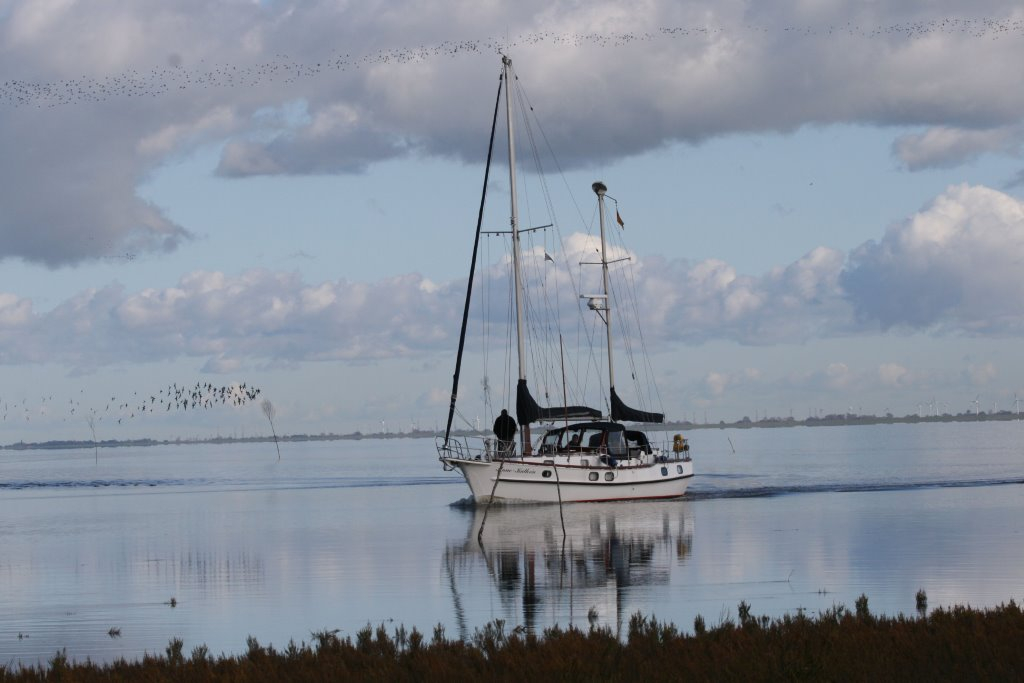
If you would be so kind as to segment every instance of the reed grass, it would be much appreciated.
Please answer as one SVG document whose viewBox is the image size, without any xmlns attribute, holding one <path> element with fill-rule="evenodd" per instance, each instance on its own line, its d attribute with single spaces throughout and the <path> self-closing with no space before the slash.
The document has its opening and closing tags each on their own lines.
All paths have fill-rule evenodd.
<svg viewBox="0 0 1024 683">
<path fill-rule="evenodd" d="M 119 661 L 103 665 L 71 662 L 62 650 L 45 665 L 0 668 L 0 683 L 30 681 L 323 681 L 354 680 L 387 681 L 521 680 L 613 681 L 744 680 L 1020 680 L 1024 675 L 1024 614 L 1014 601 L 985 611 L 967 607 L 937 608 L 925 616 L 874 616 L 862 595 L 852 613 L 840 604 L 814 617 L 802 614 L 772 618 L 754 615 L 746 601 L 740 604 L 738 621 L 727 619 L 712 627 L 697 619 L 694 633 L 684 633 L 671 624 L 635 613 L 623 639 L 606 628 L 548 628 L 539 636 L 497 620 L 479 629 L 467 640 L 449 639 L 440 625 L 429 640 L 418 629 L 366 627 L 352 639 L 328 630 L 312 633 L 311 643 L 290 643 L 281 651 L 248 638 L 243 655 L 212 657 L 205 646 L 195 647 L 187 657 L 181 639 L 172 639 L 162 656 L 148 655 L 135 662 Z"/>
</svg>

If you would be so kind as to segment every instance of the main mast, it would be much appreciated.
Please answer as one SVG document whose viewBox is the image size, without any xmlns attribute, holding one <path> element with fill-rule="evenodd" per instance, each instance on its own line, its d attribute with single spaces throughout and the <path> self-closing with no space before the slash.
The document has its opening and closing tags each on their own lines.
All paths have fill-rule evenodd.
<svg viewBox="0 0 1024 683">
<path fill-rule="evenodd" d="M 527 376 L 523 318 L 523 302 L 521 272 L 521 255 L 518 214 L 515 163 L 514 125 L 512 97 L 513 76 L 511 68 L 511 60 L 506 56 L 502 56 L 503 74 L 505 86 L 505 93 L 508 139 L 509 181 L 511 207 L 510 216 L 516 319 L 516 327 L 519 379 L 520 383 L 525 382 Z M 531 449 L 529 422 L 521 425 L 522 453 L 528 454 Z"/>
</svg>

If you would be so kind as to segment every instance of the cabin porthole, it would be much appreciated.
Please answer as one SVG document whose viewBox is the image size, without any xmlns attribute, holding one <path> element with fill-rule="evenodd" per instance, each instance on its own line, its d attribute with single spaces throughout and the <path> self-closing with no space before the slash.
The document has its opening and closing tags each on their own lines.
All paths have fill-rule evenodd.
<svg viewBox="0 0 1024 683">
<path fill-rule="evenodd" d="M 661 472 L 662 476 L 667 476 L 668 474 L 668 468 L 664 466 L 662 467 L 661 468 Z"/>
<path fill-rule="evenodd" d="M 545 478 L 549 478 L 553 475 L 552 474 L 551 470 L 543 470 L 541 475 Z"/>
<path fill-rule="evenodd" d="M 598 481 L 599 477 L 598 473 L 596 472 L 590 472 L 588 476 L 590 481 Z"/>
<path fill-rule="evenodd" d="M 681 465 L 677 465 L 676 467 L 678 475 L 683 473 L 683 469 Z"/>
<path fill-rule="evenodd" d="M 613 481 L 614 477 L 614 473 L 610 472 L 606 472 L 604 476 L 606 482 L 607 481 Z"/>
</svg>

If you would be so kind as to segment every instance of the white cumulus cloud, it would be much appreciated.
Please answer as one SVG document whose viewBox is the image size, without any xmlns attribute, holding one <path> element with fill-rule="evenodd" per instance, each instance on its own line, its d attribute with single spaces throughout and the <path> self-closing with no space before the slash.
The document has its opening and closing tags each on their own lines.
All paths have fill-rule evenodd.
<svg viewBox="0 0 1024 683">
<path fill-rule="evenodd" d="M 883 328 L 902 327 L 986 334 L 1020 334 L 1024 328 L 1024 203 L 992 188 L 966 185 L 952 186 L 909 220 L 890 227 L 880 241 L 871 241 L 854 250 L 838 281 L 862 322 L 878 322 Z"/>
</svg>

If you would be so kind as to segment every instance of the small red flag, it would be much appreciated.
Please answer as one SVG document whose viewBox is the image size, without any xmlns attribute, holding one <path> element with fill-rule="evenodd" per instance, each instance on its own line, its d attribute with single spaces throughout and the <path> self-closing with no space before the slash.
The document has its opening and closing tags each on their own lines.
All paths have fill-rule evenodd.
<svg viewBox="0 0 1024 683">
<path fill-rule="evenodd" d="M 624 229 L 624 222 L 620 215 L 619 214 L 617 207 L 616 209 L 616 220 L 620 227 Z"/>
</svg>

